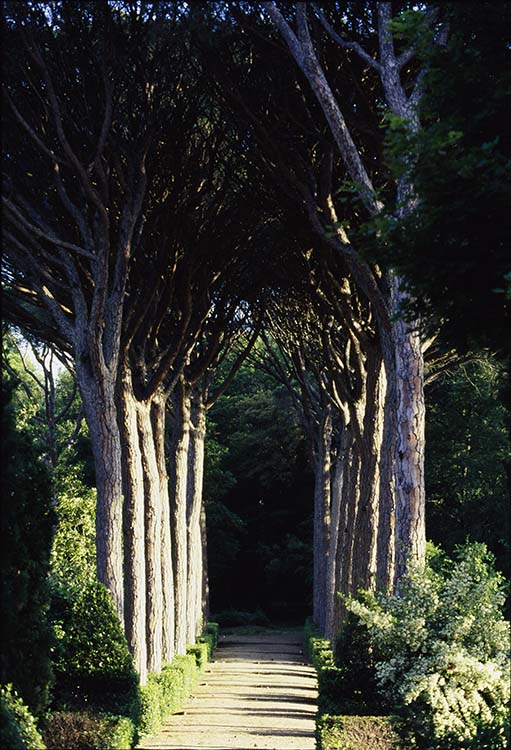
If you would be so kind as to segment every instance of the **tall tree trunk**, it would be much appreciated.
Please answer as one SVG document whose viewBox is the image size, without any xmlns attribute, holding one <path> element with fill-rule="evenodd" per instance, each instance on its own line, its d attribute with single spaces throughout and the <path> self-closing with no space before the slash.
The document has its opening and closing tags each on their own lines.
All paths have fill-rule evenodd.
<svg viewBox="0 0 511 750">
<path fill-rule="evenodd" d="M 123 473 L 124 489 L 126 500 L 125 507 L 124 530 L 125 597 L 126 607 L 126 634 L 131 653 L 142 684 L 145 684 L 147 676 L 146 587 L 145 532 L 145 496 L 143 464 L 138 429 L 138 405 L 134 393 L 129 370 L 127 366 L 123 373 L 119 397 L 120 416 L 122 439 Z"/>
<path fill-rule="evenodd" d="M 379 478 L 380 482 L 379 491 L 378 535 L 376 586 L 377 590 L 389 592 L 393 590 L 395 570 L 395 520 L 395 478 L 397 434 L 396 423 L 396 387 L 395 378 L 388 378 L 385 366 L 382 370 L 380 382 L 381 400 L 383 404 L 383 419 L 382 438 L 379 463 Z"/>
<path fill-rule="evenodd" d="M 147 648 L 147 667 L 149 671 L 159 673 L 162 665 L 162 635 L 163 613 L 162 570 L 162 501 L 160 494 L 161 485 L 156 450 L 156 444 L 151 417 L 152 405 L 150 401 L 145 403 L 137 402 L 138 431 L 141 449 L 142 466 L 144 487 L 146 584 L 147 609 L 146 626 Z"/>
<path fill-rule="evenodd" d="M 186 650 L 187 622 L 187 572 L 187 485 L 188 458 L 190 430 L 190 404 L 182 378 L 177 385 L 173 396 L 174 414 L 174 422 L 170 463 L 170 497 L 173 563 L 175 606 L 175 650 L 177 654 L 184 654 Z"/>
<path fill-rule="evenodd" d="M 161 574 L 162 596 L 162 662 L 171 662 L 175 653 L 175 606 L 171 532 L 171 520 L 169 490 L 169 478 L 167 472 L 167 464 L 165 450 L 165 431 L 166 397 L 159 393 L 153 400 L 151 416 L 155 441 L 156 457 L 160 485 L 159 490 L 161 505 Z"/>
<path fill-rule="evenodd" d="M 96 549 L 98 578 L 110 591 L 121 623 L 124 624 L 123 544 L 123 491 L 121 457 L 121 446 L 116 403 L 116 376 L 107 371 L 101 379 L 95 377 L 88 356 L 82 354 L 76 357 L 77 380 L 83 401 L 86 419 L 89 431 L 95 467 L 97 494 L 96 527 Z"/>
<path fill-rule="evenodd" d="M 206 411 L 201 395 L 196 393 L 192 396 L 190 418 L 190 436 L 188 458 L 187 496 L 187 540 L 188 552 L 187 565 L 188 569 L 187 578 L 188 619 L 187 626 L 187 643 L 194 643 L 202 628 L 202 549 L 200 516 L 201 518 L 203 482 L 205 433 L 206 427 Z"/>
<path fill-rule="evenodd" d="M 209 582 L 208 567 L 207 531 L 206 510 L 204 501 L 201 510 L 201 515 L 200 519 L 201 531 L 202 565 L 202 587 L 201 591 L 202 615 L 202 620 L 205 626 L 209 620 L 210 614 Z"/>
<path fill-rule="evenodd" d="M 320 630 L 324 632 L 326 615 L 325 607 L 326 597 L 326 577 L 328 553 L 328 545 L 330 521 L 330 491 L 331 479 L 330 472 L 332 429 L 331 409 L 328 405 L 324 411 L 319 430 L 315 455 L 315 479 L 314 502 L 313 537 L 313 621 Z"/>
<path fill-rule="evenodd" d="M 424 468 L 425 429 L 424 371 L 422 348 L 418 332 L 408 323 L 398 319 L 393 325 L 396 369 L 397 442 L 396 459 L 396 554 L 395 577 L 397 583 L 405 571 L 409 560 L 423 563 L 425 559 L 425 491 Z M 399 289 L 399 279 L 393 279 L 393 309 L 397 315 L 406 296 Z"/>
</svg>

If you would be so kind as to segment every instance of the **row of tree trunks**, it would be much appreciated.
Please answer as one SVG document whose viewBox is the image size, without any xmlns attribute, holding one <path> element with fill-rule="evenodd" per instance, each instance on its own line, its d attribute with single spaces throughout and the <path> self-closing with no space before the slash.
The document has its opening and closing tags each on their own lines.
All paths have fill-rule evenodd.
<svg viewBox="0 0 511 750">
<path fill-rule="evenodd" d="M 360 589 L 391 589 L 393 584 L 395 551 L 393 490 L 395 465 L 392 459 L 396 438 L 389 427 L 393 422 L 393 390 L 389 387 L 379 347 L 371 343 L 366 349 L 360 370 L 363 382 L 359 397 L 345 403 L 336 415 L 336 427 L 332 438 L 332 422 L 324 419 L 320 424 L 316 465 L 316 482 L 314 524 L 314 582 L 313 621 L 328 638 L 332 638 L 341 626 L 345 611 L 341 595 L 353 595 Z"/>
<path fill-rule="evenodd" d="M 142 684 L 146 681 L 148 672 L 157 672 L 176 654 L 183 654 L 201 632 L 207 606 L 207 571 L 203 561 L 205 554 L 205 522 L 202 496 L 206 411 L 203 401 L 198 397 L 192 400 L 190 389 L 180 380 L 172 396 L 173 418 L 170 448 L 166 458 L 165 437 L 167 397 L 162 390 L 143 402 L 136 396 L 129 367 L 125 366 L 120 384 L 106 393 L 103 385 L 101 393 L 91 380 L 84 401 L 89 424 L 98 478 L 98 573 L 113 595 Z"/>
</svg>

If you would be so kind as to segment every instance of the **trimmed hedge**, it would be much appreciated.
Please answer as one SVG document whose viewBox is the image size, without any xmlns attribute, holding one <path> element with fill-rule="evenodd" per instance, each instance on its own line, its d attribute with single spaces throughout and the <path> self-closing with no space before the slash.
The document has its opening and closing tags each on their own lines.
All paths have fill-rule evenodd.
<svg viewBox="0 0 511 750">
<path fill-rule="evenodd" d="M 87 712 L 78 712 L 61 711 L 50 714 L 44 736 L 48 750 L 105 750 L 128 750 L 133 746 L 135 739 L 135 727 L 133 721 L 126 717 L 112 714 L 94 714 Z"/>
<path fill-rule="evenodd" d="M 16 693 L 11 685 L 0 687 L 0 747 L 10 750 L 45 750 L 45 745 L 42 738 L 37 729 L 36 721 L 27 707 Z"/>
<path fill-rule="evenodd" d="M 346 637 L 338 641 L 338 645 L 346 645 L 346 663 L 343 665 L 342 656 L 337 650 L 337 666 L 329 641 L 321 636 L 311 622 L 307 621 L 305 625 L 304 651 L 317 671 L 318 687 L 318 712 L 316 720 L 316 750 L 393 750 L 398 748 L 398 737 L 392 728 L 391 717 L 384 715 L 375 716 L 373 695 L 367 700 L 364 691 L 358 690 L 356 676 L 350 656 L 352 649 Z M 341 709 L 343 714 L 339 715 Z"/>
<path fill-rule="evenodd" d="M 316 733 L 317 750 L 378 750 L 397 750 L 399 740 L 392 727 L 389 717 L 381 716 L 361 716 L 349 715 L 335 716 L 324 714 L 317 718 Z"/>
<path fill-rule="evenodd" d="M 153 734 L 157 733 L 166 718 L 180 709 L 193 690 L 201 673 L 205 668 L 208 658 L 212 655 L 218 639 L 218 625 L 214 623 L 209 623 L 203 636 L 198 640 L 196 645 L 188 647 L 186 655 L 176 655 L 171 663 L 165 664 L 159 674 L 149 673 L 146 685 L 140 687 L 141 701 L 141 715 L 138 728 L 140 735 Z"/>
</svg>

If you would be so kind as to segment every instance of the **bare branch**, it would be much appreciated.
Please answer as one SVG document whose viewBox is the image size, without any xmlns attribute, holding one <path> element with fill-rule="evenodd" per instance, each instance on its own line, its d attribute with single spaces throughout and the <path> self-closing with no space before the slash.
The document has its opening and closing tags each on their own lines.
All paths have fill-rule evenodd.
<svg viewBox="0 0 511 750">
<path fill-rule="evenodd" d="M 314 2 L 311 4 L 323 26 L 329 35 L 337 44 L 345 49 L 352 50 L 358 54 L 360 58 L 378 72 L 381 73 L 381 67 L 378 61 L 371 57 L 358 42 L 351 42 L 344 39 L 335 31 L 327 19 L 322 9 Z"/>
</svg>

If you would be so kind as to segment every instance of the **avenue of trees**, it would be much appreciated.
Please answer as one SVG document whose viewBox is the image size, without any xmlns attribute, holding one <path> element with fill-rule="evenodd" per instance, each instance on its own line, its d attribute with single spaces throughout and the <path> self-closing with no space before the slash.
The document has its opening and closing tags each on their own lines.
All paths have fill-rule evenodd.
<svg viewBox="0 0 511 750">
<path fill-rule="evenodd" d="M 505 499 L 510 487 L 509 432 L 509 397 L 510 262 L 506 244 L 510 190 L 509 134 L 503 124 L 509 85 L 509 6 L 499 3 L 315 2 L 194 3 L 109 0 L 56 2 L 4 2 L 3 306 L 8 323 L 34 343 L 41 370 L 29 374 L 11 338 L 5 364 L 44 428 L 48 508 L 40 528 L 56 531 L 53 575 L 70 575 L 73 543 L 60 535 L 53 513 L 71 528 L 80 510 L 60 500 L 83 493 L 84 564 L 89 571 L 95 547 L 97 577 L 110 593 L 142 683 L 200 637 L 210 609 L 207 540 L 209 532 L 212 579 L 221 590 L 223 536 L 242 549 L 245 510 L 262 529 L 271 497 L 280 494 L 273 520 L 283 540 L 268 534 L 259 550 L 261 570 L 308 580 L 314 624 L 332 641 L 346 618 L 345 598 L 361 590 L 396 592 L 409 569 L 426 563 L 426 534 L 452 548 L 469 537 L 487 542 L 506 571 Z M 478 458 L 468 463 L 455 448 L 456 431 Z M 72 470 L 68 455 L 82 446 L 80 478 Z M 51 357 L 69 368 L 57 387 Z M 490 470 L 483 455 L 495 439 Z M 425 388 L 432 392 L 427 426 Z M 216 602 L 231 607 L 225 588 Z"/>
</svg>

